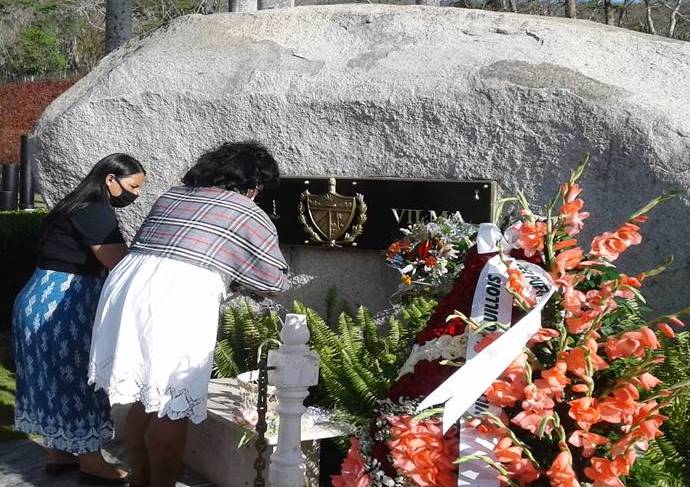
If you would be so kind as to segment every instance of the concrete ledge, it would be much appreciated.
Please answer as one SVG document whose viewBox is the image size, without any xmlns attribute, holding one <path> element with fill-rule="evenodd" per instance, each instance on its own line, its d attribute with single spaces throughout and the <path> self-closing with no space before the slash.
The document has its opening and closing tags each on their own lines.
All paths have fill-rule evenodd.
<svg viewBox="0 0 690 487">
<path fill-rule="evenodd" d="M 252 485 L 256 474 L 254 463 L 257 457 L 254 440 L 244 446 L 237 447 L 247 430 L 234 421 L 233 412 L 241 399 L 236 379 L 218 379 L 209 384 L 208 419 L 198 425 L 190 425 L 184 464 L 211 481 L 218 487 L 239 487 Z M 340 436 L 347 433 L 344 429 L 330 422 L 310 424 L 303 420 L 302 441 L 302 449 L 307 459 L 307 487 L 315 487 L 319 486 L 319 464 L 320 440 Z M 264 456 L 267 467 L 278 437 L 274 434 L 267 435 L 268 447 Z M 268 480 L 268 467 L 263 474 Z"/>
</svg>

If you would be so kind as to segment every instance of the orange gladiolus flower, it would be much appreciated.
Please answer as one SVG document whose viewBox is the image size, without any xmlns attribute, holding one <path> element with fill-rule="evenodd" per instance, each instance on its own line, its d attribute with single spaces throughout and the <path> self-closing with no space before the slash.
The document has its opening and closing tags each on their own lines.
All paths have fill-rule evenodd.
<svg viewBox="0 0 690 487">
<path fill-rule="evenodd" d="M 395 467 L 399 470 L 417 486 L 422 487 L 457 487 L 457 466 L 452 462 L 458 457 L 458 440 L 451 435 L 444 437 L 440 419 L 429 419 L 422 421 L 415 421 L 409 416 L 392 416 L 387 419 L 391 425 L 391 435 L 388 444 Z"/>
<path fill-rule="evenodd" d="M 507 471 L 509 476 L 512 480 L 516 481 L 521 485 L 527 485 L 540 477 L 540 473 L 529 460 L 522 458 L 522 449 L 513 445 L 512 440 L 508 437 L 503 437 L 494 448 L 494 456 L 497 461 L 503 464 Z"/>
<path fill-rule="evenodd" d="M 636 387 L 630 383 L 627 383 L 622 386 L 615 389 L 611 395 L 599 401 L 598 410 L 602 420 L 614 424 L 632 424 L 638 405 L 639 393 Z"/>
<path fill-rule="evenodd" d="M 615 309 L 617 305 L 613 299 L 613 294 L 612 289 L 605 285 L 599 290 L 591 290 L 586 293 L 586 302 L 588 307 L 595 310 L 601 314 L 605 313 L 608 309 Z"/>
<path fill-rule="evenodd" d="M 562 305 L 565 311 L 572 315 L 579 313 L 582 309 L 583 304 L 586 302 L 586 295 L 582 292 L 575 289 L 571 286 L 567 285 L 562 287 L 561 290 L 563 297 Z"/>
<path fill-rule="evenodd" d="M 560 354 L 559 359 L 565 360 L 569 372 L 583 379 L 588 378 L 587 369 L 586 352 L 584 348 L 579 347 L 567 351 Z M 589 357 L 593 367 L 593 371 L 606 369 L 608 366 L 604 360 L 596 354 L 596 351 L 592 351 L 591 347 L 587 347 L 589 351 Z"/>
<path fill-rule="evenodd" d="M 628 246 L 640 244 L 643 239 L 639 233 L 639 226 L 632 223 L 625 223 L 616 231 L 616 235 Z"/>
<path fill-rule="evenodd" d="M 646 440 L 652 440 L 662 435 L 660 428 L 667 418 L 668 417 L 658 414 L 659 406 L 654 400 L 638 406 L 638 408 L 634 416 L 633 423 L 638 428 L 631 433 L 636 437 Z"/>
<path fill-rule="evenodd" d="M 585 473 L 590 479 L 594 480 L 597 487 L 626 487 L 620 479 L 621 472 L 618 465 L 614 462 L 605 458 L 593 457 L 591 460 L 591 466 L 586 468 L 585 469 Z"/>
<path fill-rule="evenodd" d="M 576 421 L 578 425 L 582 430 L 587 431 L 595 424 L 601 421 L 596 399 L 589 397 L 584 397 L 569 402 L 570 407 L 569 416 Z"/>
<path fill-rule="evenodd" d="M 666 323 L 658 323 L 656 326 L 665 336 L 672 339 L 675 338 L 675 333 L 673 329 Z"/>
<path fill-rule="evenodd" d="M 540 328 L 530 339 L 528 342 L 528 347 L 541 343 L 548 341 L 559 336 L 560 336 L 560 331 L 550 328 Z"/>
<path fill-rule="evenodd" d="M 532 383 L 524 387 L 523 391 L 525 398 L 521 405 L 524 410 L 541 411 L 550 410 L 554 408 L 555 404 L 549 395 L 548 389 L 541 389 Z"/>
<path fill-rule="evenodd" d="M 585 457 L 591 457 L 598 446 L 607 444 L 608 440 L 606 437 L 593 433 L 580 430 L 576 430 L 567 441 L 574 446 L 582 448 L 582 455 Z"/>
<path fill-rule="evenodd" d="M 554 250 L 557 251 L 577 246 L 577 239 L 571 238 L 573 239 L 568 239 L 564 240 L 554 243 Z"/>
<path fill-rule="evenodd" d="M 563 218 L 566 233 L 571 236 L 578 234 L 584 226 L 584 220 L 591 215 L 587 212 L 580 212 L 584 205 L 584 201 L 580 199 L 575 199 L 563 205 L 560 209 L 560 214 Z"/>
<path fill-rule="evenodd" d="M 523 391 L 525 384 L 524 378 L 522 381 L 515 381 L 507 382 L 503 380 L 495 380 L 485 393 L 487 399 L 492 405 L 503 408 L 504 407 L 512 407 L 517 401 L 521 401 L 524 397 Z"/>
<path fill-rule="evenodd" d="M 598 311 L 589 309 L 591 310 L 581 311 L 576 314 L 565 319 L 568 331 L 574 334 L 579 334 L 588 330 L 592 325 L 594 321 L 598 318 L 600 313 Z"/>
<path fill-rule="evenodd" d="M 580 486 L 572 466 L 572 457 L 568 451 L 561 451 L 556 457 L 552 463 L 550 468 L 546 473 L 549 478 L 552 487 L 578 487 Z"/>
<path fill-rule="evenodd" d="M 543 222 L 519 222 L 510 228 L 509 234 L 512 234 L 512 240 L 522 249 L 527 257 L 531 257 L 536 253 L 542 251 L 544 247 L 544 237 L 546 234 L 546 224 Z"/>
<path fill-rule="evenodd" d="M 333 487 L 368 487 L 371 483 L 364 467 L 365 463 L 360 453 L 360 445 L 359 440 L 355 437 L 351 437 L 351 446 L 348 452 L 347 456 L 343 462 L 340 475 L 331 477 Z"/>
<path fill-rule="evenodd" d="M 541 378 L 534 381 L 536 386 L 541 389 L 547 390 L 557 401 L 561 400 L 565 386 L 571 382 L 569 378 L 565 375 L 567 371 L 567 364 L 563 361 L 557 361 L 552 368 L 543 370 L 541 373 Z"/>
<path fill-rule="evenodd" d="M 495 458 L 498 462 L 505 463 L 512 463 L 522 458 L 522 452 L 521 448 L 513 445 L 511 438 L 506 436 L 504 437 L 495 445 L 494 450 Z"/>
<path fill-rule="evenodd" d="M 642 280 L 644 279 L 643 275 L 637 276 L 629 276 L 625 274 L 620 274 L 619 280 L 620 282 L 620 286 L 628 286 L 640 289 L 642 286 Z"/>
<path fill-rule="evenodd" d="M 533 288 L 527 284 L 521 271 L 516 268 L 510 267 L 507 269 L 509 277 L 507 286 L 524 300 L 527 305 L 532 306 L 536 301 L 536 294 Z"/>
<path fill-rule="evenodd" d="M 642 326 L 639 331 L 634 331 L 624 332 L 620 339 L 609 338 L 606 343 L 605 348 L 606 354 L 610 359 L 634 357 L 639 358 L 643 357 L 646 353 L 646 349 L 659 349 L 660 345 L 656 336 L 647 326 Z"/>
<path fill-rule="evenodd" d="M 576 268 L 583 259 L 584 253 L 582 249 L 577 247 L 560 252 L 556 257 L 555 262 L 555 267 L 559 274 L 562 274 L 569 270 Z"/>
<path fill-rule="evenodd" d="M 609 232 L 605 232 L 605 233 L 594 238 L 592 243 L 591 254 L 604 258 L 610 261 L 616 260 L 622 252 L 624 252 L 629 246 L 616 234 Z"/>
<path fill-rule="evenodd" d="M 648 391 L 652 389 L 663 382 L 649 372 L 645 372 L 637 377 L 631 380 L 635 385 L 643 389 Z"/>
<path fill-rule="evenodd" d="M 566 182 L 562 184 L 560 189 L 566 203 L 569 203 L 575 200 L 577 196 L 584 190 L 576 183 L 571 184 Z"/>
<path fill-rule="evenodd" d="M 523 410 L 510 420 L 512 423 L 517 425 L 533 434 L 538 434 L 541 423 L 544 417 L 553 415 L 553 410 Z M 550 421 L 545 428 L 545 433 L 549 434 L 553 429 L 553 425 Z"/>
</svg>

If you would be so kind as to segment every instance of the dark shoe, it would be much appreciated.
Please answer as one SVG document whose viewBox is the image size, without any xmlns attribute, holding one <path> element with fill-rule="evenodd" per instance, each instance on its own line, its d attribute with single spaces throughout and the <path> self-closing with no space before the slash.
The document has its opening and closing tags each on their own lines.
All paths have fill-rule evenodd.
<svg viewBox="0 0 690 487">
<path fill-rule="evenodd" d="M 84 472 L 80 472 L 79 479 L 79 483 L 83 485 L 110 485 L 114 486 L 127 485 L 129 482 L 129 475 L 121 478 L 108 478 L 86 473 Z"/>
<path fill-rule="evenodd" d="M 59 475 L 68 472 L 75 471 L 79 469 L 79 461 L 75 462 L 69 462 L 61 463 L 57 462 L 53 463 L 46 463 L 45 470 L 48 475 Z"/>
</svg>

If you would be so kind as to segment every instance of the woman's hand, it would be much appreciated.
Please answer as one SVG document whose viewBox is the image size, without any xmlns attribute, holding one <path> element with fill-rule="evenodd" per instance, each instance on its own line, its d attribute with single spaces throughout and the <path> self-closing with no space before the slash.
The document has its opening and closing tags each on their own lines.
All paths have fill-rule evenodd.
<svg viewBox="0 0 690 487">
<path fill-rule="evenodd" d="M 109 270 L 111 270 L 128 254 L 128 247 L 124 244 L 118 243 L 116 244 L 110 244 L 94 245 L 90 246 L 91 249 L 96 258 Z"/>
</svg>

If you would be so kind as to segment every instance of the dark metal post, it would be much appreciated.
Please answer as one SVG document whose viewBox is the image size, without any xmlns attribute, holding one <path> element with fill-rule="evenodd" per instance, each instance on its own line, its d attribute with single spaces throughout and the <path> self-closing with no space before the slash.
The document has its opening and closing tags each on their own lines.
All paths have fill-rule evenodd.
<svg viewBox="0 0 690 487">
<path fill-rule="evenodd" d="M 257 433 L 257 438 L 255 444 L 255 448 L 257 452 L 257 457 L 254 463 L 254 468 L 256 471 L 256 476 L 254 482 L 254 487 L 265 487 L 267 483 L 264 477 L 266 466 L 266 460 L 264 456 L 268 445 L 265 436 L 267 425 L 266 419 L 267 405 L 268 371 L 267 359 L 268 353 L 262 346 L 259 351 L 260 355 L 259 360 L 258 393 L 257 406 L 258 420 L 255 428 Z"/>
<path fill-rule="evenodd" d="M 5 164 L 2 169 L 2 191 L 0 191 L 0 210 L 17 210 L 17 194 L 19 170 L 19 165 Z"/>
<path fill-rule="evenodd" d="M 28 135 L 22 135 L 21 138 L 20 161 L 20 173 L 19 196 L 19 209 L 34 209 L 34 189 L 32 167 L 29 161 L 28 152 Z"/>
</svg>

